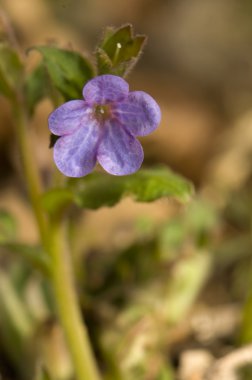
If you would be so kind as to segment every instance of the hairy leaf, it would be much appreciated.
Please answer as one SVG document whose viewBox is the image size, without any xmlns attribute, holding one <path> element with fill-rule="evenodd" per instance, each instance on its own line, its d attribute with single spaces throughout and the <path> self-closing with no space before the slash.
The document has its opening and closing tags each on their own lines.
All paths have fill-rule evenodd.
<svg viewBox="0 0 252 380">
<path fill-rule="evenodd" d="M 111 176 L 101 173 L 94 173 L 84 179 L 75 179 L 69 180 L 73 187 L 72 189 L 75 195 L 74 200 L 79 206 L 92 209 L 96 209 L 103 206 L 113 206 L 125 196 L 132 196 L 137 202 L 150 202 L 163 197 L 172 197 L 182 202 L 188 201 L 193 193 L 193 188 L 190 182 L 166 168 L 162 167 L 163 168 L 141 170 L 132 175 L 119 177 Z"/>
<path fill-rule="evenodd" d="M 66 100 L 76 99 L 82 97 L 82 89 L 86 82 L 94 76 L 93 69 L 89 61 L 77 52 L 50 46 L 37 46 L 32 48 L 38 51 L 42 54 L 44 64 L 46 68 L 53 86 L 61 93 Z M 41 83 L 42 87 L 43 83 Z"/>
<path fill-rule="evenodd" d="M 94 173 L 82 178 L 73 178 L 69 179 L 67 188 L 57 188 L 50 190 L 43 195 L 42 202 L 46 210 L 52 213 L 61 211 L 71 204 L 76 204 L 77 206 L 89 209 L 97 209 L 104 206 L 110 207 L 116 204 L 125 196 L 130 196 L 138 202 L 151 202 L 163 197 L 172 197 L 183 203 L 189 201 L 193 193 L 193 187 L 191 183 L 179 175 L 164 167 L 160 167 L 155 169 L 147 169 L 141 170 L 134 174 L 129 176 L 111 176 L 104 173 Z"/>
<path fill-rule="evenodd" d="M 26 100 L 28 108 L 29 113 L 32 115 L 34 111 L 35 107 L 44 97 L 48 96 L 49 92 L 48 88 L 49 84 L 49 77 L 47 72 L 46 69 L 43 64 L 39 64 L 31 73 L 27 78 L 25 84 L 25 88 Z"/>
<path fill-rule="evenodd" d="M 101 43 L 98 47 L 96 53 L 98 70 L 99 74 L 113 74 L 125 77 L 137 62 L 143 49 L 146 40 L 146 36 L 142 35 L 136 35 L 134 38 L 131 24 L 126 24 L 128 25 L 123 26 L 118 29 L 111 28 L 107 28 L 104 35 L 103 39 Z"/>
</svg>

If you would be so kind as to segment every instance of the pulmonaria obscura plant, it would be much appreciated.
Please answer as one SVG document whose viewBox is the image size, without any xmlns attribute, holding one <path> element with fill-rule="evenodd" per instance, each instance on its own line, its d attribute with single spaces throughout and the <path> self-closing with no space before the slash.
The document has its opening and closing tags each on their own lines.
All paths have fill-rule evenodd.
<svg viewBox="0 0 252 380">
<path fill-rule="evenodd" d="M 30 73 L 25 67 L 25 63 L 12 43 L 13 38 L 8 38 L 8 27 L 6 31 L 5 41 L 0 44 L 0 93 L 10 101 L 26 186 L 38 231 L 39 241 L 36 246 L 20 243 L 9 232 L 2 236 L 0 244 L 7 250 L 13 250 L 22 254 L 29 264 L 41 272 L 43 279 L 49 286 L 54 306 L 50 312 L 56 310 L 70 354 L 73 371 L 66 379 L 90 380 L 113 379 L 113 372 L 101 374 L 92 350 L 92 344 L 89 339 L 74 284 L 74 271 L 71 264 L 72 254 L 69 247 L 77 247 L 70 233 L 66 233 L 66 226 L 70 225 L 78 231 L 79 225 L 79 213 L 71 213 L 71 223 L 65 223 L 70 214 L 65 211 L 73 206 L 85 209 L 95 209 L 105 206 L 113 206 L 124 196 L 132 196 L 136 201 L 149 202 L 162 197 L 173 197 L 183 202 L 188 200 L 192 193 L 192 187 L 190 183 L 166 167 L 159 167 L 139 170 L 143 160 L 143 150 L 136 136 L 144 136 L 155 130 L 160 122 L 160 109 L 154 99 L 144 92 L 136 91 L 130 92 L 127 82 L 123 79 L 135 65 L 142 51 L 146 36 L 133 36 L 131 24 L 117 29 L 111 28 L 106 29 L 102 41 L 96 49 L 96 68 L 80 53 L 52 46 L 36 46 L 29 50 L 37 50 L 43 58 Z M 54 160 L 60 171 L 67 177 L 78 177 L 73 179 L 59 180 L 58 176 L 51 176 L 49 183 L 44 183 L 30 143 L 30 121 L 39 101 L 46 97 L 51 100 L 55 109 L 49 116 L 49 130 L 58 137 L 54 147 Z M 54 379 L 45 372 L 35 375 L 27 370 L 37 367 L 24 365 L 23 352 L 20 348 L 31 347 L 35 335 L 31 337 L 31 342 L 23 341 L 28 336 L 22 333 L 19 344 L 11 347 L 15 352 L 15 361 L 24 373 L 22 379 Z M 100 172 L 89 174 L 94 168 L 97 161 L 111 176 L 106 173 Z M 126 378 L 118 375 L 121 370 L 115 357 L 113 367 L 118 366 L 116 370 L 117 378 Z M 107 351 L 102 358 L 103 364 L 112 354 Z M 9 220 L 5 213 L 2 222 Z M 38 356 L 36 363 L 44 361 Z M 38 330 L 37 324 L 34 328 L 34 335 Z M 81 257 L 86 260 L 78 253 L 75 257 Z M 101 356 L 105 349 L 100 349 Z M 96 330 L 92 335 L 97 336 Z"/>
<path fill-rule="evenodd" d="M 93 169 L 97 160 L 108 173 L 116 175 L 124 175 L 131 174 L 138 170 L 143 160 L 143 149 L 135 136 L 144 136 L 156 129 L 160 122 L 161 115 L 159 107 L 152 97 L 145 93 L 140 91 L 129 92 L 129 87 L 126 81 L 118 76 L 110 75 L 101 75 L 91 80 L 84 86 L 83 91 L 84 100 L 72 100 L 57 108 L 49 117 L 49 128 L 52 133 L 61 137 L 57 141 L 54 147 L 54 160 L 60 171 L 67 176 L 74 177 L 80 177 L 90 173 Z"/>
</svg>

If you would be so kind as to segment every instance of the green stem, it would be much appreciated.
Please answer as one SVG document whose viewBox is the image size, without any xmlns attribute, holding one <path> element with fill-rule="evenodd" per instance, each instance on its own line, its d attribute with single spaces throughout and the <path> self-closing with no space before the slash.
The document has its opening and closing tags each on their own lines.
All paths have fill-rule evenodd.
<svg viewBox="0 0 252 380">
<path fill-rule="evenodd" d="M 86 329 L 84 325 L 74 286 L 70 256 L 65 243 L 65 234 L 61 223 L 59 219 L 47 220 L 40 201 L 41 197 L 42 189 L 40 178 L 34 159 L 31 148 L 27 126 L 27 118 L 24 105 L 21 98 L 16 97 L 13 106 L 13 110 L 15 118 L 17 138 L 27 186 L 32 206 L 37 223 L 41 239 L 42 244 L 47 251 L 51 255 L 52 261 L 51 281 L 55 296 L 55 300 L 59 316 L 76 372 L 76 376 L 78 380 L 100 380 Z"/>
<path fill-rule="evenodd" d="M 66 247 L 64 236 L 66 235 L 65 229 L 58 220 L 53 220 L 50 227 L 50 253 L 53 261 L 52 270 L 52 281 L 59 314 L 63 328 L 64 329 L 70 351 L 71 352 L 77 375 L 79 380 L 98 380 L 100 379 L 93 356 L 87 331 L 83 322 L 74 288 L 72 272 L 71 270 L 72 266 L 68 252 L 68 247 Z"/>
</svg>

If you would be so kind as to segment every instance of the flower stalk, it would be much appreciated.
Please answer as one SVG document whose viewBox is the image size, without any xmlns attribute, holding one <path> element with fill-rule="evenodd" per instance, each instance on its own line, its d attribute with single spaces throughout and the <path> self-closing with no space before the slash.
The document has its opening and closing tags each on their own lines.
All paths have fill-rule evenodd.
<svg viewBox="0 0 252 380">
<path fill-rule="evenodd" d="M 99 374 L 92 351 L 86 328 L 83 322 L 80 308 L 78 302 L 74 285 L 71 262 L 68 247 L 65 241 L 64 226 L 61 217 L 47 218 L 41 204 L 42 185 L 40 176 L 34 160 L 30 143 L 27 126 L 28 120 L 22 98 L 17 96 L 13 103 L 13 110 L 15 121 L 16 132 L 24 173 L 32 207 L 37 224 L 42 244 L 46 251 L 50 254 L 52 262 L 52 267 L 50 279 L 54 293 L 58 314 L 73 362 L 77 380 L 100 380 Z"/>
<path fill-rule="evenodd" d="M 81 313 L 78 304 L 76 293 L 74 289 L 74 282 L 71 269 L 72 265 L 64 237 L 66 235 L 65 231 L 65 227 L 61 220 L 55 219 L 51 220 L 50 229 L 50 233 L 49 248 L 52 260 L 52 282 L 59 315 L 62 327 L 63 327 L 69 348 L 72 355 L 73 362 L 75 366 L 77 376 L 79 380 L 86 380 L 84 379 L 96 380 L 100 379 L 99 375 L 93 355 L 87 331 L 82 319 Z"/>
</svg>

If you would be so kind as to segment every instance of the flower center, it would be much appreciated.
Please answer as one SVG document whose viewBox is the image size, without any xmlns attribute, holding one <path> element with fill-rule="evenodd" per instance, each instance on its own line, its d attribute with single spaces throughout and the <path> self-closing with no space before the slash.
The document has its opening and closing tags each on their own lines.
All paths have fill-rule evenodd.
<svg viewBox="0 0 252 380">
<path fill-rule="evenodd" d="M 99 121 L 104 121 L 110 118 L 111 116 L 111 112 L 110 105 L 96 105 L 94 108 L 94 114 L 95 118 Z"/>
</svg>

